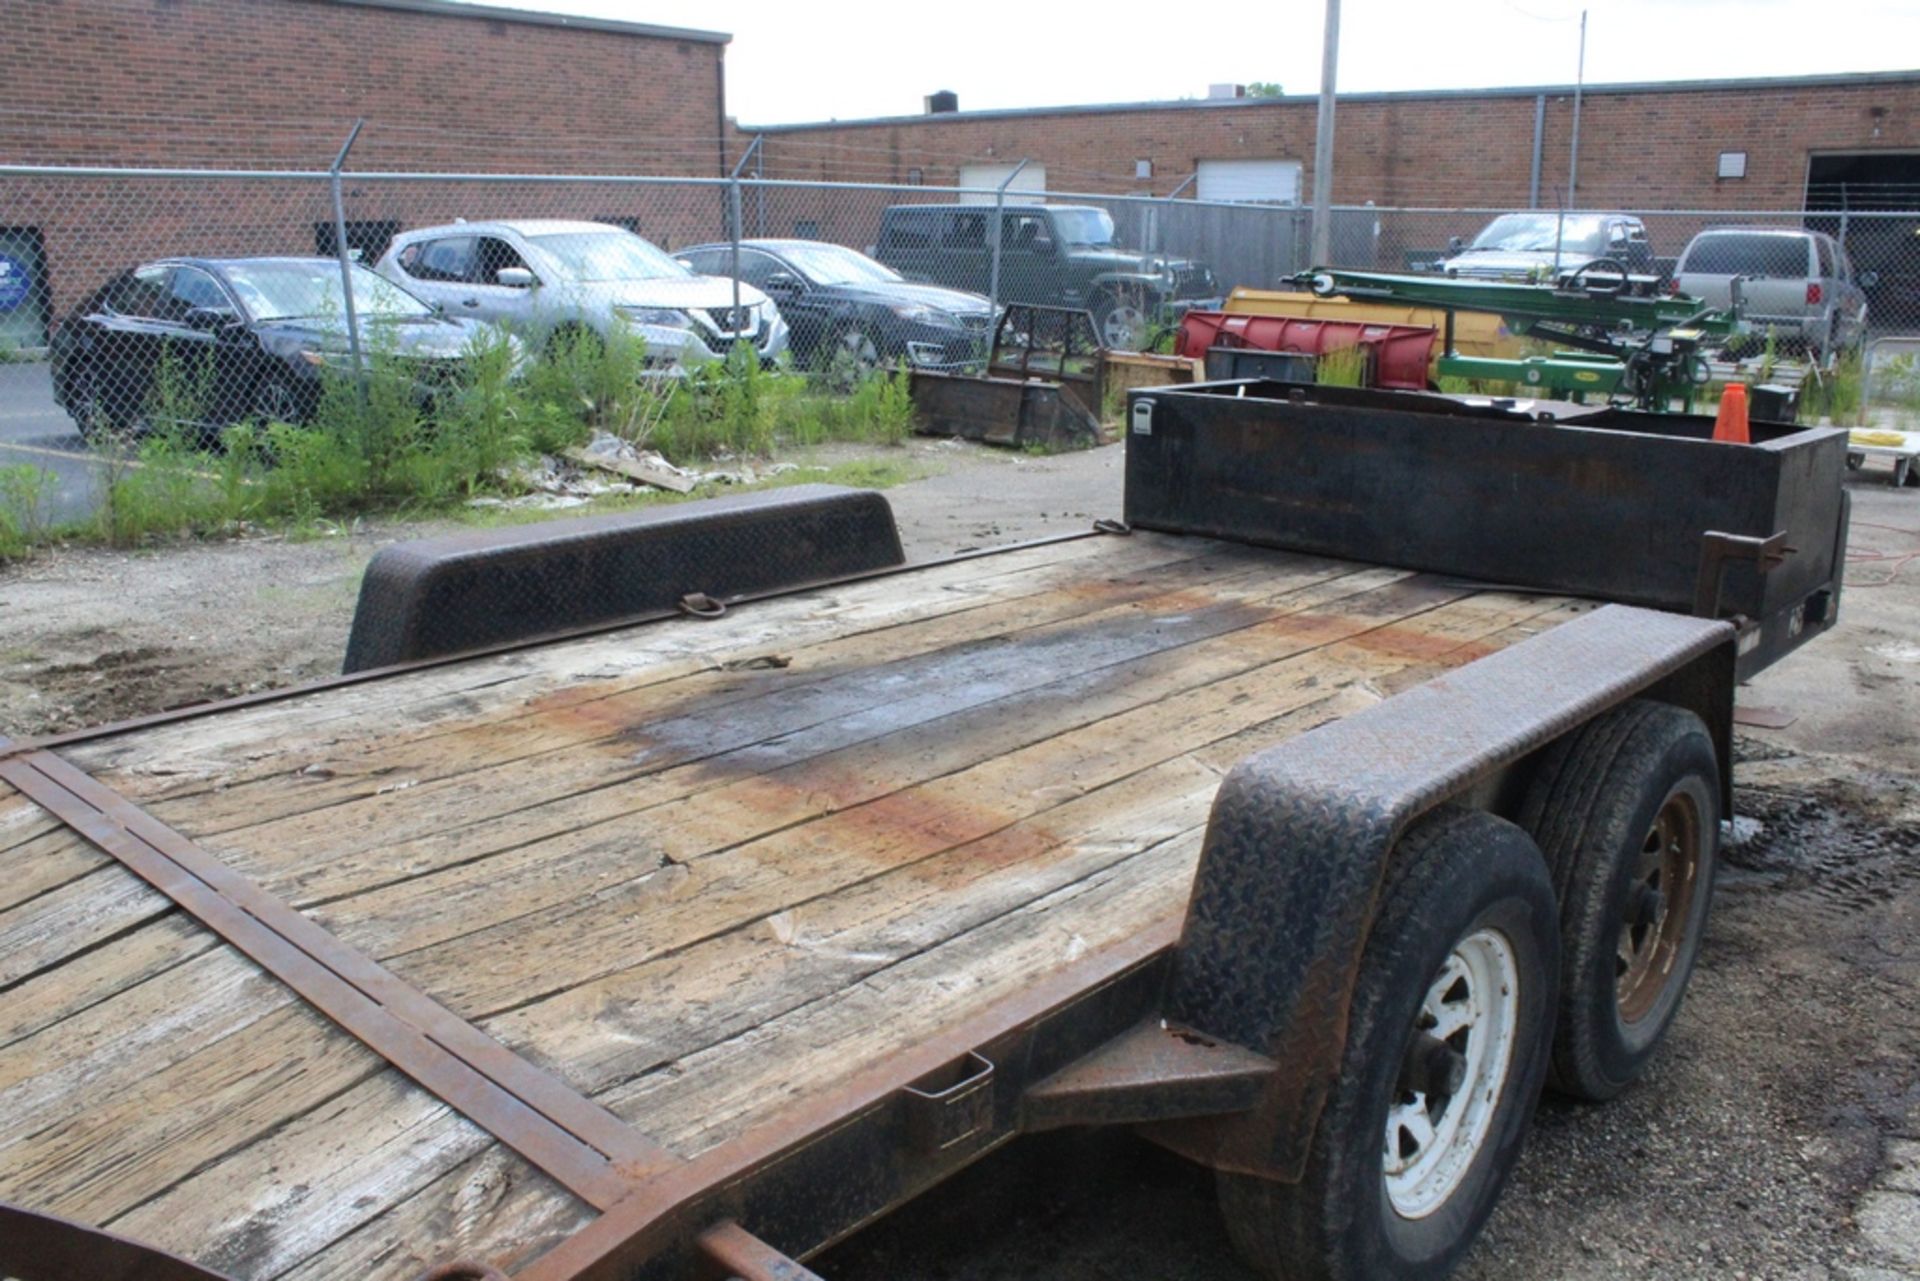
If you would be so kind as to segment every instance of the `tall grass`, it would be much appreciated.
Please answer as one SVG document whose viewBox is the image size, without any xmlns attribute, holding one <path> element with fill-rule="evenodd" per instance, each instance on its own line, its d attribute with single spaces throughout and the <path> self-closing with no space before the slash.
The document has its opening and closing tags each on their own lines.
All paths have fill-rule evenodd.
<svg viewBox="0 0 1920 1281">
<path fill-rule="evenodd" d="M 1358 343 L 1322 352 L 1315 360 L 1315 381 L 1322 385 L 1356 387 L 1364 386 L 1367 369 L 1367 353 Z"/>
<path fill-rule="evenodd" d="M 1797 418 L 1801 423 L 1819 423 L 1823 417 L 1834 425 L 1855 425 L 1863 421 L 1864 357 L 1858 348 L 1840 351 L 1827 369 L 1809 368 L 1800 385 Z"/>
<path fill-rule="evenodd" d="M 782 369 L 764 369 L 750 351 L 670 378 L 648 362 L 644 341 L 627 331 L 560 334 L 529 362 L 506 336 L 491 331 L 473 340 L 455 378 L 423 395 L 414 365 L 398 356 L 376 329 L 371 331 L 365 380 L 341 369 L 324 369 L 313 413 L 304 424 L 253 421 L 217 428 L 208 365 L 163 354 L 138 438 L 103 443 L 97 456 L 102 499 L 85 527 L 51 530 L 43 513 L 51 478 L 35 469 L 0 469 L 0 559 L 13 558 L 56 535 L 129 546 L 166 538 L 215 535 L 252 525 L 294 526 L 375 513 L 419 514 L 449 508 L 483 493 L 512 491 L 515 465 L 564 452 L 603 430 L 685 465 L 720 456 L 765 455 L 784 443 L 807 447 L 838 440 L 887 445 L 901 443 L 912 428 L 912 409 L 904 370 L 882 370 L 845 388 Z"/>
<path fill-rule="evenodd" d="M 0 561 L 18 559 L 46 538 L 49 524 L 48 501 L 55 478 L 53 473 L 32 465 L 0 466 Z"/>
</svg>

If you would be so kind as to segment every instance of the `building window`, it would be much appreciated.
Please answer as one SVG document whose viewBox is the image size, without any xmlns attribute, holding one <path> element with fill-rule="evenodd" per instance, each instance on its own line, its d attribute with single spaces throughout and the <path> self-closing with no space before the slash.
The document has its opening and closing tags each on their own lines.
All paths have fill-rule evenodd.
<svg viewBox="0 0 1920 1281">
<path fill-rule="evenodd" d="M 1747 156 L 1746 151 L 1728 151 L 1719 153 L 1717 175 L 1718 179 L 1742 179 L 1746 176 Z"/>
<path fill-rule="evenodd" d="M 1136 159 L 1135 164 L 1135 178 L 1139 180 L 1150 179 L 1153 175 L 1153 168 L 1151 159 Z"/>
<path fill-rule="evenodd" d="M 907 184 L 916 186 L 924 184 L 924 173 L 921 168 L 915 167 L 909 169 L 907 175 Z"/>
<path fill-rule="evenodd" d="M 798 219 L 794 225 L 794 234 L 797 238 L 806 239 L 820 239 L 820 225 L 817 220 L 807 219 Z"/>
</svg>

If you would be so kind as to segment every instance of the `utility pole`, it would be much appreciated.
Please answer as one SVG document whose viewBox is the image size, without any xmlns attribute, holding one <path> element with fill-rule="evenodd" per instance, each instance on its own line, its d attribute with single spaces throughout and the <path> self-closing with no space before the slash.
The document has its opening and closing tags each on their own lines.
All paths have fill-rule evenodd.
<svg viewBox="0 0 1920 1281">
<path fill-rule="evenodd" d="M 1311 267 L 1331 266 L 1331 190 L 1332 186 L 1336 74 L 1339 36 L 1339 0 L 1326 0 L 1323 39 L 1323 64 L 1320 86 L 1315 147 L 1313 189 L 1313 219 L 1311 245 Z"/>
<path fill-rule="evenodd" d="M 1584 54 L 1588 12 L 1583 9 L 1581 16 L 1575 92 L 1573 99 L 1571 128 L 1569 180 L 1560 218 L 1560 230 L 1556 236 L 1554 273 L 1557 281 L 1560 268 L 1565 215 L 1569 207 L 1577 205 L 1577 176 L 1582 97 L 1584 77 Z"/>
</svg>

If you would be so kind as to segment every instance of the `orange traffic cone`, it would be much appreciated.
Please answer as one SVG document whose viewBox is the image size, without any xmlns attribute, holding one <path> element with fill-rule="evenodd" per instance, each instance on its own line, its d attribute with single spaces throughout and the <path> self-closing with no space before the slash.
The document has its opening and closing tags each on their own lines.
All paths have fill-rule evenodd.
<svg viewBox="0 0 1920 1281">
<path fill-rule="evenodd" d="M 1726 386 L 1720 399 L 1712 439 L 1717 442 L 1751 444 L 1746 389 L 1744 383 L 1734 382 Z"/>
</svg>

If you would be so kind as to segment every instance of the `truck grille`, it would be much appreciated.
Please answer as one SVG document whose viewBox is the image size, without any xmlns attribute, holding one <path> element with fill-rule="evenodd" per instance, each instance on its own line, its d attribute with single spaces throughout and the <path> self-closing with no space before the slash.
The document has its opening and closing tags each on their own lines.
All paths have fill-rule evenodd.
<svg viewBox="0 0 1920 1281">
<path fill-rule="evenodd" d="M 1203 265 L 1189 264 L 1175 267 L 1174 275 L 1175 297 L 1210 297 L 1217 293 L 1211 271 Z"/>
</svg>

